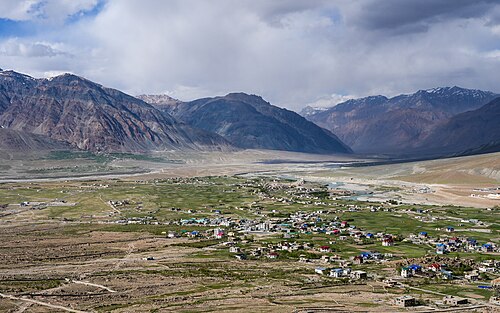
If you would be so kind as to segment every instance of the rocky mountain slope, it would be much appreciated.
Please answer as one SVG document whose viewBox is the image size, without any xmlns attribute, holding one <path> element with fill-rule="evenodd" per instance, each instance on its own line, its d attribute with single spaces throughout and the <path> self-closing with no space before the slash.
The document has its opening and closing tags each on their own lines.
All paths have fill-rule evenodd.
<svg viewBox="0 0 500 313">
<path fill-rule="evenodd" d="M 428 137 L 431 130 L 439 124 L 458 114 L 479 108 L 498 96 L 490 92 L 453 87 L 444 87 L 425 90 L 421 90 L 411 95 L 402 95 L 391 98 L 376 96 L 350 100 L 339 104 L 327 110 L 317 112 L 306 116 L 311 121 L 330 130 L 334 133 L 357 153 L 404 154 L 416 147 L 421 147 L 424 139 Z M 425 153 L 423 149 L 419 149 L 420 153 Z"/>
<path fill-rule="evenodd" d="M 66 142 L 77 148 L 97 152 L 101 151 L 112 152 L 142 152 L 151 150 L 174 149 L 222 149 L 231 145 L 218 135 L 195 129 L 178 122 L 168 114 L 163 113 L 143 101 L 113 89 L 108 88 L 74 75 L 66 74 L 49 79 L 37 79 L 12 71 L 0 71 L 0 126 L 7 129 L 45 136 L 54 140 Z"/>
<path fill-rule="evenodd" d="M 261 97 L 242 93 L 233 93 L 222 97 L 206 98 L 184 103 L 180 102 L 151 102 L 158 108 L 180 120 L 194 127 L 217 133 L 237 147 L 294 151 L 316 153 L 350 153 L 351 149 L 329 131 L 315 125 L 294 112 L 276 107 L 265 101 Z"/>
<path fill-rule="evenodd" d="M 500 96 L 479 109 L 462 113 L 436 125 L 429 133 L 417 148 L 422 150 L 439 152 L 465 154 L 493 152 L 500 151 Z"/>
<path fill-rule="evenodd" d="M 5 151 L 23 152 L 34 151 L 42 151 L 65 150 L 71 149 L 70 145 L 64 142 L 54 140 L 42 135 L 27 133 L 4 128 L 0 128 L 0 150 Z"/>
<path fill-rule="evenodd" d="M 174 105 L 182 103 L 183 102 L 179 100 L 171 97 L 165 94 L 153 95 L 148 95 L 145 94 L 137 96 L 137 98 L 142 100 L 147 103 L 150 104 L 159 109 L 166 108 L 168 109 L 168 106 Z"/>
</svg>

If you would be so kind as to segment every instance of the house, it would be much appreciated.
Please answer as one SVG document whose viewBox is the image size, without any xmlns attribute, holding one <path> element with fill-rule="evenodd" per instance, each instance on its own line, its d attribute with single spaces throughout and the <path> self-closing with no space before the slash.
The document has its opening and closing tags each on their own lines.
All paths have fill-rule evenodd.
<svg viewBox="0 0 500 313">
<path fill-rule="evenodd" d="M 326 268 L 322 267 L 318 267 L 316 268 L 315 269 L 315 273 L 322 275 L 325 274 Z"/>
<path fill-rule="evenodd" d="M 218 239 L 222 239 L 224 237 L 224 233 L 225 234 L 223 229 L 218 228 L 214 230 L 214 237 Z"/>
<path fill-rule="evenodd" d="M 385 279 L 386 280 L 383 280 L 384 285 L 385 283 L 385 287 L 392 288 L 397 286 L 398 282 L 391 279 Z"/>
<path fill-rule="evenodd" d="M 358 264 L 358 265 L 363 263 L 363 258 L 360 256 L 355 256 L 353 259 L 354 264 Z"/>
<path fill-rule="evenodd" d="M 367 279 L 367 273 L 363 271 L 359 270 L 358 270 L 351 272 L 350 277 L 357 280 Z"/>
<path fill-rule="evenodd" d="M 494 294 L 490 299 L 490 303 L 500 305 L 500 278 L 497 278 L 491 281 L 491 286 L 494 290 Z"/>
<path fill-rule="evenodd" d="M 468 238 L 467 241 L 467 248 L 470 250 L 475 250 L 477 246 L 477 240 L 476 240 L 472 238 Z"/>
<path fill-rule="evenodd" d="M 321 246 L 320 248 L 320 252 L 330 252 L 330 247 L 328 246 Z"/>
<path fill-rule="evenodd" d="M 229 248 L 229 252 L 232 253 L 240 253 L 241 251 L 239 247 L 233 246 Z"/>
<path fill-rule="evenodd" d="M 411 271 L 409 267 L 403 267 L 401 270 L 401 275 L 403 278 L 407 278 L 413 276 L 413 272 Z"/>
<path fill-rule="evenodd" d="M 481 250 L 483 252 L 493 252 L 493 245 L 491 243 L 487 243 L 482 245 Z"/>
<path fill-rule="evenodd" d="M 266 256 L 270 259 L 277 259 L 279 255 L 277 255 L 279 254 L 275 252 L 271 252 Z"/>
<path fill-rule="evenodd" d="M 441 265 L 437 263 L 435 263 L 431 264 L 429 267 L 428 265 L 428 270 L 430 270 L 434 272 L 437 272 L 441 270 Z"/>
<path fill-rule="evenodd" d="M 372 253 L 370 252 L 363 252 L 359 255 L 364 259 L 370 259 L 372 257 Z"/>
<path fill-rule="evenodd" d="M 419 233 L 419 237 L 422 238 L 427 238 L 428 237 L 428 233 L 423 231 Z"/>
<path fill-rule="evenodd" d="M 441 271 L 440 272 L 443 279 L 447 279 L 448 280 L 453 278 L 453 274 L 452 271 L 441 269 Z"/>
<path fill-rule="evenodd" d="M 201 234 L 197 231 L 193 231 L 188 234 L 189 237 L 194 237 L 192 238 L 196 237 L 199 237 L 200 235 Z"/>
<path fill-rule="evenodd" d="M 447 232 L 453 232 L 455 230 L 454 227 L 448 226 L 446 229 Z"/>
<path fill-rule="evenodd" d="M 260 257 L 262 255 L 262 251 L 257 249 L 253 250 L 249 253 L 253 256 L 256 257 Z"/>
<path fill-rule="evenodd" d="M 354 237 L 357 238 L 366 237 L 362 234 L 364 233 L 359 232 L 355 232 L 357 233 L 354 233 Z"/>
<path fill-rule="evenodd" d="M 348 222 L 346 221 L 342 221 L 340 225 L 340 226 L 344 228 L 349 226 Z"/>
<path fill-rule="evenodd" d="M 445 254 L 446 252 L 446 246 L 442 243 L 440 243 L 436 245 L 436 254 Z"/>
<path fill-rule="evenodd" d="M 300 255 L 299 258 L 299 262 L 304 263 L 310 262 L 309 261 L 309 259 L 304 255 Z"/>
<path fill-rule="evenodd" d="M 413 264 L 409 266 L 409 268 L 412 272 L 414 274 L 418 273 L 422 271 L 422 266 L 421 266 L 417 264 Z"/>
<path fill-rule="evenodd" d="M 339 278 L 343 276 L 343 269 L 339 268 L 335 268 L 337 269 L 332 269 L 330 272 L 330 277 Z"/>
<path fill-rule="evenodd" d="M 392 237 L 384 237 L 382 240 L 382 246 L 394 246 L 394 241 Z"/>
<path fill-rule="evenodd" d="M 473 271 L 465 273 L 465 278 L 471 281 L 474 281 L 479 280 L 479 273 L 476 271 Z"/>
<path fill-rule="evenodd" d="M 173 231 L 169 231 L 167 237 L 170 238 L 174 238 L 178 237 L 178 234 L 177 233 Z"/>
<path fill-rule="evenodd" d="M 468 302 L 468 300 L 464 298 L 457 297 L 448 295 L 443 298 L 443 303 L 446 305 L 455 306 L 465 304 L 469 303 Z"/>
<path fill-rule="evenodd" d="M 478 270 L 481 272 L 494 272 L 495 270 L 495 268 L 487 266 L 481 266 L 477 268 L 479 269 Z"/>
<path fill-rule="evenodd" d="M 374 234 L 370 233 L 368 233 L 364 236 L 369 239 L 370 239 L 374 238 Z"/>
<path fill-rule="evenodd" d="M 417 303 L 415 298 L 411 296 L 405 295 L 406 296 L 399 297 L 395 299 L 395 304 L 398 306 L 403 307 L 407 307 L 416 306 Z"/>
<path fill-rule="evenodd" d="M 324 255 L 321 257 L 321 261 L 324 263 L 329 263 L 330 261 L 330 256 Z"/>
</svg>

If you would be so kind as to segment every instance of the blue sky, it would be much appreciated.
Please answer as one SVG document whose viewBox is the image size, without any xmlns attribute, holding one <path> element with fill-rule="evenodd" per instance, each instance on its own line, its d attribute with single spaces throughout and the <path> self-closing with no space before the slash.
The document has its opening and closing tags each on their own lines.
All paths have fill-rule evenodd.
<svg viewBox="0 0 500 313">
<path fill-rule="evenodd" d="M 91 19 L 97 16 L 102 10 L 106 3 L 104 0 L 88 1 L 89 4 L 82 7 L 77 7 L 72 10 L 64 11 L 59 16 L 59 12 L 53 12 L 58 15 L 55 19 L 52 12 L 45 12 L 44 7 L 50 0 L 32 2 L 31 6 L 27 6 L 25 12 L 25 16 L 18 14 L 7 15 L 0 18 L 0 38 L 19 37 L 28 37 L 43 36 L 43 32 L 58 30 L 64 29 L 72 24 L 77 24 L 86 19 Z M 0 2 L 1 9 L 2 2 Z"/>
<path fill-rule="evenodd" d="M 494 0 L 405 0 L 365 0 L 361 1 L 339 0 L 124 0 L 0 0 L 0 68 L 11 69 L 38 77 L 47 77 L 66 72 L 72 72 L 111 87 L 121 89 L 131 94 L 164 93 L 185 100 L 237 91 L 259 94 L 274 104 L 298 110 L 308 104 L 327 106 L 352 97 L 382 94 L 389 96 L 439 86 L 459 86 L 500 92 L 498 77 L 500 70 L 500 5 Z"/>
<path fill-rule="evenodd" d="M 31 36 L 35 35 L 37 29 L 35 25 L 30 21 L 16 21 L 10 19 L 0 18 L 0 38 L 16 37 Z"/>
</svg>

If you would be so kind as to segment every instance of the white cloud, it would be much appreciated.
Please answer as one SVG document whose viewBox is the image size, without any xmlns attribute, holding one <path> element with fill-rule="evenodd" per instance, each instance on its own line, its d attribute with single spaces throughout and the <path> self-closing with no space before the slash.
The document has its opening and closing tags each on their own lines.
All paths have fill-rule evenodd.
<svg viewBox="0 0 500 313">
<path fill-rule="evenodd" d="M 43 21 L 51 23 L 60 23 L 65 21 L 70 16 L 80 12 L 89 10 L 96 6 L 98 2 L 97 0 L 0 0 L 0 18 L 10 19 L 17 21 L 29 21 L 27 20 Z"/>
<path fill-rule="evenodd" d="M 17 1 L 7 0 L 0 0 L 0 18 L 2 18 L 20 21 L 25 20 L 29 20 L 32 16 L 32 7 L 39 1 L 33 0 L 21 0 Z"/>
<path fill-rule="evenodd" d="M 26 57 L 26 58 L 37 57 L 53 57 L 57 55 L 66 54 L 57 49 L 55 44 L 44 42 L 23 42 L 16 38 L 12 38 L 0 44 L 0 54 L 7 56 Z"/>
</svg>

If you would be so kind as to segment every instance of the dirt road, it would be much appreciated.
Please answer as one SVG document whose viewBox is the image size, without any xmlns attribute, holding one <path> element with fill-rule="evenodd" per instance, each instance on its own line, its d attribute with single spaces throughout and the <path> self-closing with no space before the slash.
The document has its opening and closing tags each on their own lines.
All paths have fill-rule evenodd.
<svg viewBox="0 0 500 313">
<path fill-rule="evenodd" d="M 1 297 L 13 300 L 17 300 L 27 302 L 44 306 L 56 309 L 64 310 L 64 311 L 76 313 L 86 313 L 88 312 L 73 309 L 64 307 L 62 306 L 51 304 L 49 303 L 36 300 L 27 298 L 23 298 L 10 295 L 5 295 L 7 294 L 0 293 L 0 297 Z"/>
</svg>

